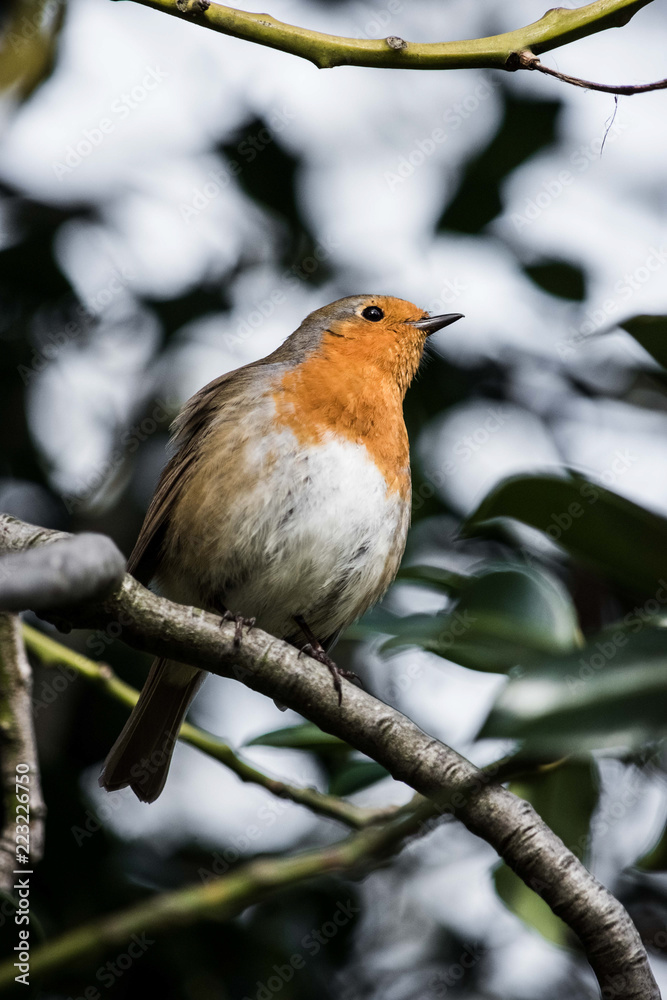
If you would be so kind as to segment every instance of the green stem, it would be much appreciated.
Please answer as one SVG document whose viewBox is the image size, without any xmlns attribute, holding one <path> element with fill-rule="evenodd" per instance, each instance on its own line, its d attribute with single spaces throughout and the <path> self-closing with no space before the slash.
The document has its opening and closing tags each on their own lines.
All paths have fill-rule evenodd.
<svg viewBox="0 0 667 1000">
<path fill-rule="evenodd" d="M 322 793 L 312 788 L 302 788 L 270 777 L 240 759 L 226 743 L 212 735 L 186 722 L 181 727 L 180 738 L 223 764 L 235 773 L 242 781 L 259 785 L 278 797 L 289 800 L 306 807 L 317 814 L 340 821 L 357 830 L 387 820 L 398 813 L 398 807 L 372 809 L 359 807 L 336 796 Z M 107 694 L 131 708 L 137 703 L 139 692 L 121 680 L 108 665 L 91 660 L 24 623 L 23 636 L 26 647 L 46 665 L 64 664 L 99 686 Z"/>
<path fill-rule="evenodd" d="M 310 61 L 320 68 L 348 65 L 382 68 L 425 69 L 493 68 L 500 69 L 520 69 L 516 55 L 527 50 L 539 54 L 601 31 L 626 24 L 634 14 L 652 0 L 598 0 L 578 9 L 552 8 L 539 21 L 514 31 L 484 38 L 434 43 L 407 42 L 395 36 L 384 39 L 355 39 L 326 34 L 281 22 L 267 14 L 247 12 L 213 3 L 207 5 L 199 0 L 136 0 L 146 6 L 232 36 L 286 52 Z"/>
<path fill-rule="evenodd" d="M 227 920 L 262 900 L 272 891 L 329 873 L 350 871 L 374 862 L 399 848 L 405 838 L 418 832 L 426 819 L 437 807 L 431 802 L 422 805 L 408 816 L 354 833 L 342 842 L 319 850 L 311 850 L 286 858 L 255 860 L 239 867 L 234 872 L 198 886 L 189 886 L 170 892 L 158 894 L 126 910 L 100 919 L 68 932 L 36 949 L 30 956 L 32 978 L 48 976 L 74 962 L 84 960 L 92 962 L 117 947 L 124 948 L 134 934 L 140 934 L 149 947 L 151 942 L 146 940 L 151 934 L 172 930 L 204 918 Z M 0 965 L 0 990 L 13 985 L 15 971 L 11 957 Z"/>
</svg>

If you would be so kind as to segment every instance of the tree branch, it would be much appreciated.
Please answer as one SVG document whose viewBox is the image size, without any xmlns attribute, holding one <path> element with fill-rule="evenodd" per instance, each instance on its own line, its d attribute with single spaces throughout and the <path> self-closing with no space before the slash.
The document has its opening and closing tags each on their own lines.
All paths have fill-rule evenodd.
<svg viewBox="0 0 667 1000">
<path fill-rule="evenodd" d="M 0 611 L 0 774 L 2 785 L 3 828 L 0 834 L 0 889 L 10 892 L 16 878 L 13 873 L 19 866 L 17 860 L 17 824 L 29 826 L 28 851 L 24 854 L 30 858 L 30 867 L 40 860 L 43 852 L 45 807 L 41 792 L 40 776 L 32 720 L 31 701 L 32 677 L 21 636 L 21 625 L 17 616 Z M 27 792 L 29 801 L 17 809 L 20 801 L 17 796 Z M 21 766 L 20 778 L 21 784 L 17 784 L 17 765 Z"/>
<path fill-rule="evenodd" d="M 471 831 L 488 842 L 527 885 L 537 890 L 551 908 L 578 936 L 603 992 L 612 987 L 617 1000 L 658 1000 L 660 995 L 637 931 L 622 905 L 594 878 L 528 804 L 498 784 L 456 752 L 423 732 L 412 721 L 353 685 L 344 682 L 343 704 L 339 706 L 328 669 L 258 629 L 245 633 L 238 648 L 234 642 L 235 626 L 203 611 L 175 604 L 153 594 L 127 574 L 120 588 L 103 602 L 59 612 L 75 627 L 104 629 L 113 624 L 113 632 L 131 646 L 243 681 L 248 686 L 286 705 L 381 763 L 393 776 L 427 797 L 447 802 L 446 808 Z M 45 531 L 0 515 L 0 551 L 18 551 L 31 546 L 37 538 L 45 540 Z M 375 827 L 361 832 L 371 835 Z"/>
<path fill-rule="evenodd" d="M 662 80 L 647 84 L 627 85 L 609 85 L 601 84 L 565 74 L 544 65 L 539 58 L 529 51 L 524 51 L 516 54 L 518 67 L 538 71 L 567 83 L 589 90 L 617 95 L 630 96 L 659 90 L 667 88 L 667 79 Z"/>
<path fill-rule="evenodd" d="M 523 68 L 516 58 L 517 54 L 526 50 L 542 53 L 612 27 L 621 27 L 652 0 L 598 0 L 578 9 L 552 8 L 540 20 L 523 28 L 486 38 L 434 43 L 408 42 L 394 35 L 384 39 L 355 39 L 321 33 L 281 22 L 269 15 L 246 12 L 204 0 L 136 0 L 146 6 L 228 35 L 280 50 L 310 61 L 320 69 L 348 65 L 382 68 L 427 69 L 487 68 L 512 70 Z"/>
<path fill-rule="evenodd" d="M 337 796 L 322 793 L 313 788 L 302 788 L 268 776 L 239 758 L 228 744 L 209 733 L 188 723 L 182 723 L 179 738 L 222 763 L 243 781 L 256 784 L 278 797 L 305 806 L 315 813 L 344 823 L 353 829 L 359 829 L 388 820 L 401 811 L 403 807 L 389 807 L 373 809 L 360 807 Z M 97 685 L 107 694 L 132 708 L 139 698 L 139 692 L 121 680 L 107 664 L 95 662 L 65 646 L 24 623 L 23 636 L 27 648 L 46 665 L 63 664 Z"/>
<path fill-rule="evenodd" d="M 34 610 L 45 609 L 51 610 L 63 605 L 72 605 L 84 600 L 100 599 L 117 588 L 125 572 L 126 559 L 109 537 L 95 533 L 85 533 L 72 537 L 58 537 L 49 544 L 17 556 L 6 556 L 2 561 L 0 577 L 0 606 L 5 610 L 20 610 L 28 606 Z"/>
<path fill-rule="evenodd" d="M 353 834 L 341 843 L 321 849 L 303 852 L 290 857 L 256 860 L 238 867 L 234 872 L 199 885 L 155 895 L 144 902 L 66 933 L 36 949 L 31 956 L 31 975 L 44 977 L 82 958 L 93 961 L 113 947 L 124 947 L 133 934 L 146 935 L 162 931 L 170 931 L 200 919 L 228 920 L 278 889 L 329 873 L 356 872 L 366 869 L 397 850 L 406 838 L 421 832 L 426 819 L 436 810 L 431 802 L 424 804 L 409 816 L 400 818 L 381 827 L 372 827 Z M 13 958 L 0 964 L 0 989 L 14 981 Z"/>
</svg>

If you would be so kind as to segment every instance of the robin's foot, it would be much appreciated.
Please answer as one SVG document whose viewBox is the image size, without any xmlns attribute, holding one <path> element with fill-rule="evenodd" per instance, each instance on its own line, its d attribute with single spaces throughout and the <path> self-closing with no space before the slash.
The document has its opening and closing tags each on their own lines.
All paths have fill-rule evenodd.
<svg viewBox="0 0 667 1000">
<path fill-rule="evenodd" d="M 342 689 L 341 678 L 347 679 L 361 687 L 361 682 L 358 676 L 354 672 L 340 668 L 336 664 L 328 655 L 321 646 L 317 649 L 310 642 L 301 648 L 300 653 L 304 653 L 326 666 L 330 671 L 332 675 L 334 687 L 338 695 L 338 704 L 342 705 Z"/>
<path fill-rule="evenodd" d="M 254 626 L 256 622 L 256 618 L 246 618 L 238 614 L 232 612 L 227 610 L 221 616 L 223 622 L 235 621 L 235 626 L 234 647 L 239 648 L 243 632 L 244 626 L 250 631 Z"/>
<path fill-rule="evenodd" d="M 300 654 L 305 653 L 326 666 L 331 671 L 334 687 L 338 695 L 339 706 L 342 702 L 342 688 L 341 679 L 345 678 L 362 687 L 360 679 L 354 672 L 340 668 L 336 664 L 328 655 L 307 624 L 301 616 L 295 616 L 294 620 L 300 628 L 308 640 L 306 644 L 300 648 Z"/>
</svg>

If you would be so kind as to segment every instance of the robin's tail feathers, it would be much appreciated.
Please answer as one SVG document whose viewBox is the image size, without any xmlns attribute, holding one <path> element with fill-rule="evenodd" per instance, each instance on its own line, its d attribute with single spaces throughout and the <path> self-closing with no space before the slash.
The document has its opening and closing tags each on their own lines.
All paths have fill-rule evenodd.
<svg viewBox="0 0 667 1000">
<path fill-rule="evenodd" d="M 122 731 L 108 755 L 98 782 L 109 792 L 129 786 L 141 801 L 152 803 L 160 794 L 166 781 L 175 743 L 184 717 L 205 673 L 164 659 L 156 659 L 153 664 L 138 701 Z"/>
</svg>

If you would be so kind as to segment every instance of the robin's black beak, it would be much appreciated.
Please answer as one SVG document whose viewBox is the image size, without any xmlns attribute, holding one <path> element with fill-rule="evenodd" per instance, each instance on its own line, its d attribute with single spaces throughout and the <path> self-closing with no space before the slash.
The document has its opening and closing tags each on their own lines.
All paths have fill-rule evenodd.
<svg viewBox="0 0 667 1000">
<path fill-rule="evenodd" d="M 464 314 L 445 314 L 441 315 L 425 317 L 410 324 L 420 330 L 425 331 L 428 336 L 453 323 L 462 318 Z"/>
</svg>

